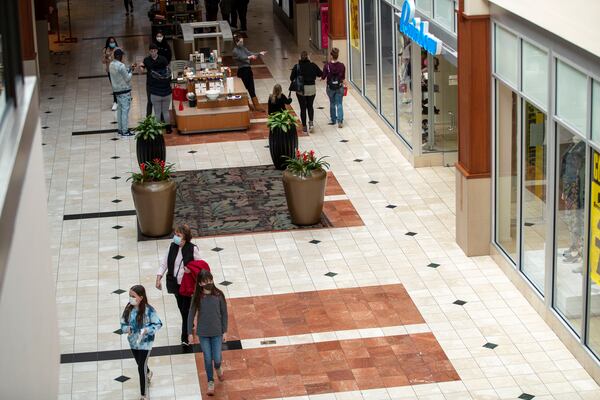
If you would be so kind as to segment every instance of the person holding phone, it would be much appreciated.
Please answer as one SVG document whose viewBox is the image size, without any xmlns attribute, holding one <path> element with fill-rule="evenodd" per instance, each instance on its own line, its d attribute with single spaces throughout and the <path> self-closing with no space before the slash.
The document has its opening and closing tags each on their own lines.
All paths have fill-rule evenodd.
<svg viewBox="0 0 600 400">
<path fill-rule="evenodd" d="M 233 50 L 233 58 L 236 62 L 238 67 L 237 76 L 243 81 L 244 85 L 247 90 L 252 101 L 252 105 L 250 106 L 253 110 L 260 111 L 264 111 L 259 102 L 256 96 L 253 74 L 251 67 L 251 61 L 256 60 L 260 54 L 264 56 L 267 52 L 263 51 L 256 53 L 249 51 L 244 45 L 244 38 L 240 35 L 236 34 L 234 37 L 234 41 L 236 45 Z"/>
<path fill-rule="evenodd" d="M 118 133 L 123 136 L 131 136 L 135 134 L 128 128 L 128 116 L 131 104 L 131 82 L 133 71 L 137 66 L 134 62 L 128 69 L 123 62 L 123 57 L 124 53 L 122 49 L 116 48 L 113 53 L 114 58 L 109 65 L 109 69 L 110 79 L 114 95 L 117 101 L 117 113 Z"/>
<path fill-rule="evenodd" d="M 192 272 L 186 266 L 191 260 L 200 260 L 200 254 L 197 246 L 192 243 L 192 234 L 190 228 L 186 223 L 177 227 L 168 251 L 162 261 L 158 270 L 156 280 L 156 288 L 162 291 L 162 277 L 166 274 L 166 279 L 167 291 L 175 296 L 182 320 L 181 331 L 181 343 L 184 345 L 189 345 L 187 332 L 188 322 L 187 320 L 191 301 L 191 296 L 184 296 L 178 293 L 184 274 Z"/>
<path fill-rule="evenodd" d="M 145 289 L 142 285 L 133 285 L 129 292 L 129 302 L 123 312 L 120 323 L 122 333 L 127 335 L 128 341 L 135 360 L 137 364 L 139 373 L 141 400 L 147 400 L 147 389 L 152 377 L 152 373 L 148 367 L 148 359 L 152 348 L 156 333 L 162 326 L 162 323 L 156 311 L 148 302 Z"/>
</svg>

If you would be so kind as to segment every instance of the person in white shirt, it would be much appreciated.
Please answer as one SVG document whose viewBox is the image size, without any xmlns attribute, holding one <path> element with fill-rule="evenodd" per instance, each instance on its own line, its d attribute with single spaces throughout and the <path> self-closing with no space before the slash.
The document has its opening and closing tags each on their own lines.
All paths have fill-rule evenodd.
<svg viewBox="0 0 600 400">
<path fill-rule="evenodd" d="M 187 326 L 187 320 L 191 302 L 191 296 L 183 296 L 179 294 L 179 287 L 182 281 L 184 273 L 190 272 L 186 265 L 191 261 L 201 259 L 198 247 L 191 242 L 192 238 L 191 230 L 186 223 L 177 227 L 171 244 L 168 251 L 163 259 L 157 272 L 156 285 L 157 289 L 162 290 L 162 278 L 166 273 L 166 281 L 167 291 L 175 296 L 182 318 L 181 341 L 183 345 L 188 345 Z"/>
</svg>

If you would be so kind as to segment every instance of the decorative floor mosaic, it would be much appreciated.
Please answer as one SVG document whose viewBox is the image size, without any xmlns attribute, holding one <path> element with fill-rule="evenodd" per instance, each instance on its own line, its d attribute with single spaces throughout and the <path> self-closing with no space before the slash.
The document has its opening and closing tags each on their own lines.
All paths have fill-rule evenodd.
<svg viewBox="0 0 600 400">
<path fill-rule="evenodd" d="M 307 226 L 300 226 L 292 224 L 288 210 L 282 180 L 282 172 L 270 166 L 262 166 L 185 171 L 178 171 L 173 178 L 177 184 L 177 193 L 174 220 L 174 227 L 184 223 L 189 225 L 194 237 L 200 237 L 262 232 L 295 230 L 296 229 L 313 229 L 340 226 L 354 226 L 360 222 L 360 218 L 349 200 L 338 200 L 324 208 L 321 220 L 318 224 Z M 331 192 L 338 193 L 341 188 L 336 180 L 332 180 Z M 144 236 L 138 231 L 138 240 L 157 240 Z M 336 226 L 328 217 L 328 212 L 333 215 Z"/>
</svg>

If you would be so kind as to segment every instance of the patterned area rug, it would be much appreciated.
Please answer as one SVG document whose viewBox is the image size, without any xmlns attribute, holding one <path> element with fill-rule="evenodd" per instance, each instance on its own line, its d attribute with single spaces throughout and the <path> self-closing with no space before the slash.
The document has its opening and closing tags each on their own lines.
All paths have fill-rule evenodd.
<svg viewBox="0 0 600 400">
<path fill-rule="evenodd" d="M 194 237 L 226 235 L 255 232 L 278 231 L 297 229 L 310 229 L 332 227 L 331 223 L 323 213 L 319 224 L 308 226 L 299 226 L 292 224 L 287 207 L 282 180 L 282 171 L 278 171 L 272 166 L 253 166 L 255 167 L 227 168 L 176 172 L 174 179 L 178 184 L 175 211 L 174 226 L 185 223 L 190 226 Z M 138 229 L 138 240 L 157 240 L 142 235 Z"/>
</svg>

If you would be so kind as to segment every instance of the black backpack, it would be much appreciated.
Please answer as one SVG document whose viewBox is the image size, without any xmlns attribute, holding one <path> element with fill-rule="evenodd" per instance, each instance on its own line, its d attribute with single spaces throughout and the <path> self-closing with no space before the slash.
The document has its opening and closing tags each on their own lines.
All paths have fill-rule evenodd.
<svg viewBox="0 0 600 400">
<path fill-rule="evenodd" d="M 336 73 L 331 73 L 330 64 L 327 67 L 330 73 L 328 77 L 327 84 L 329 89 L 333 90 L 337 90 L 341 88 L 342 84 L 340 76 Z"/>
</svg>

